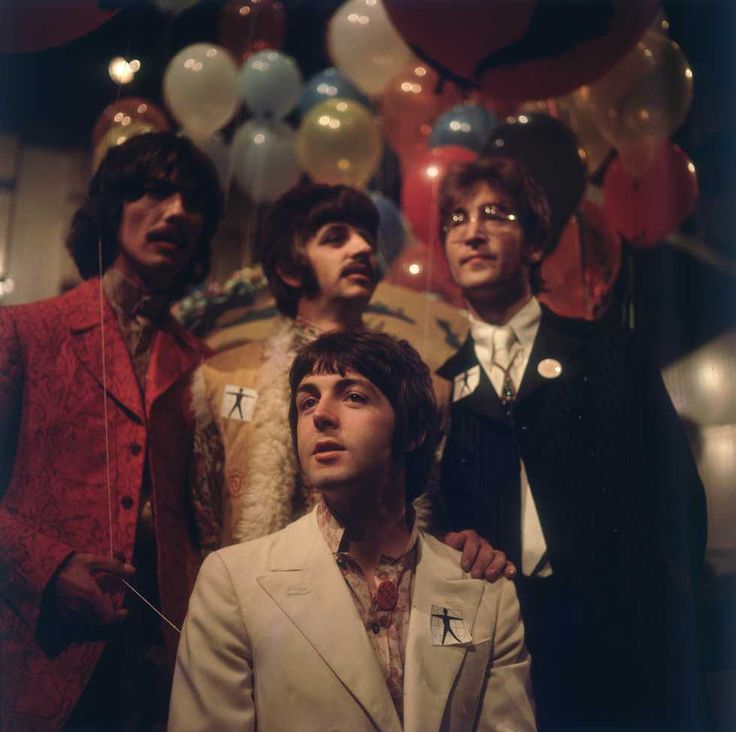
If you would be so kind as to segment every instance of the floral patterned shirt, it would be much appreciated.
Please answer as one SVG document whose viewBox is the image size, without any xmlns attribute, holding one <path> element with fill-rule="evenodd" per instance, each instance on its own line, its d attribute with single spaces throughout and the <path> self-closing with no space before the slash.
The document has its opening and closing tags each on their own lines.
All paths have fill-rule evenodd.
<svg viewBox="0 0 736 732">
<path fill-rule="evenodd" d="M 348 553 L 349 541 L 345 534 L 345 530 L 331 513 L 324 501 L 320 501 L 317 507 L 317 521 L 321 532 L 351 592 L 356 608 L 365 628 L 379 664 L 385 676 L 388 689 L 400 718 L 403 723 L 403 684 L 405 653 L 411 606 L 412 588 L 417 559 L 417 547 L 418 531 L 414 520 L 406 551 L 401 557 L 381 556 L 374 572 L 375 587 L 371 587 L 360 566 Z"/>
</svg>

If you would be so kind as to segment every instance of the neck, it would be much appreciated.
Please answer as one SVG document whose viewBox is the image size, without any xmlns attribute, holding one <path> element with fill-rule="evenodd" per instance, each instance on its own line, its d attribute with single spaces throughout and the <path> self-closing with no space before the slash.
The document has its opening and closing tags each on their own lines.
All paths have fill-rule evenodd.
<svg viewBox="0 0 736 732">
<path fill-rule="evenodd" d="M 171 288 L 172 280 L 170 277 L 162 278 L 148 274 L 144 275 L 130 265 L 124 257 L 118 256 L 112 266 L 122 274 L 127 279 L 139 289 L 147 294 L 156 295 L 164 294 Z"/>
<path fill-rule="evenodd" d="M 470 312 L 475 318 L 494 325 L 504 325 L 532 299 L 532 293 L 527 283 L 525 286 L 515 291 L 511 291 L 484 293 L 465 293 L 466 299 Z"/>
<path fill-rule="evenodd" d="M 325 500 L 331 511 L 345 528 L 346 534 L 349 540 L 349 553 L 362 568 L 367 577 L 371 578 L 381 555 L 396 557 L 404 554 L 411 531 L 407 524 L 407 510 L 404 490 L 398 485 L 394 490 L 376 491 L 374 484 L 370 492 L 373 497 L 362 501 L 352 500 L 344 505 L 333 505 L 331 498 L 325 495 Z"/>
<path fill-rule="evenodd" d="M 327 303 L 321 302 L 319 298 L 312 299 L 302 298 L 299 302 L 297 309 L 297 316 L 325 332 L 336 331 L 350 331 L 362 328 L 363 324 L 362 316 L 365 308 L 365 303 L 347 302 Z"/>
</svg>

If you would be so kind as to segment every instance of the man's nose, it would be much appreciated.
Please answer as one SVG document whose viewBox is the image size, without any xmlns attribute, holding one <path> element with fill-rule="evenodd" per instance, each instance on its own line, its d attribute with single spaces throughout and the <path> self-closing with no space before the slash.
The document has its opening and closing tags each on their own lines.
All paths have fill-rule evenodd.
<svg viewBox="0 0 736 732">
<path fill-rule="evenodd" d="M 182 194 L 179 191 L 166 198 L 164 202 L 165 214 L 166 218 L 178 218 L 186 215 L 187 211 Z"/>
<path fill-rule="evenodd" d="M 369 256 L 374 253 L 374 249 L 363 236 L 356 232 L 353 232 L 348 243 L 350 248 L 350 252 L 352 256 Z"/>
<path fill-rule="evenodd" d="M 478 216 L 469 217 L 465 231 L 465 242 L 471 246 L 477 246 L 478 243 L 485 241 L 486 236 L 484 228 Z"/>
<path fill-rule="evenodd" d="M 313 421 L 318 430 L 322 430 L 336 426 L 338 421 L 334 407 L 329 400 L 321 400 L 312 411 Z"/>
</svg>

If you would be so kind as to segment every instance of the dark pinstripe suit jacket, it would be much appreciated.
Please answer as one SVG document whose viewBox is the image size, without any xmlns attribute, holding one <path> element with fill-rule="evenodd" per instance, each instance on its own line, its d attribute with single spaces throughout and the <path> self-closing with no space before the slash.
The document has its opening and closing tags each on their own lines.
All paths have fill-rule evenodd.
<svg viewBox="0 0 736 732">
<path fill-rule="evenodd" d="M 606 664 L 606 655 L 631 646 L 633 637 L 649 674 L 658 674 L 656 657 L 669 664 L 666 636 L 681 633 L 683 628 L 664 628 L 663 618 L 672 616 L 671 603 L 691 602 L 702 568 L 706 531 L 704 494 L 684 431 L 665 390 L 659 373 L 628 335 L 609 327 L 559 317 L 545 309 L 515 403 L 508 411 L 502 405 L 482 368 L 477 389 L 452 404 L 449 432 L 443 456 L 438 512 L 448 529 L 474 528 L 518 563 L 520 550 L 520 463 L 523 459 L 547 544 L 554 577 L 551 583 L 573 596 L 580 637 L 600 639 L 602 644 L 582 655 L 591 663 Z M 449 381 L 478 364 L 471 336 L 437 373 Z M 537 372 L 540 360 L 554 358 L 563 366 L 559 377 L 546 379 Z M 532 636 L 538 633 L 540 608 L 527 604 L 525 620 Z M 690 609 L 680 615 L 690 632 L 693 615 Z"/>
</svg>

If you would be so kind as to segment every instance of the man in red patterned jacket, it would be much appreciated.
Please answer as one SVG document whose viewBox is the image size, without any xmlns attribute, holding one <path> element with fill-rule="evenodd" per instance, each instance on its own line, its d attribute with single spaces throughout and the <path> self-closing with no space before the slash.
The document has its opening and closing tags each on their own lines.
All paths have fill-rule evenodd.
<svg viewBox="0 0 736 732">
<path fill-rule="evenodd" d="M 154 729 L 164 725 L 176 633 L 120 580 L 129 583 L 173 624 L 180 626 L 199 560 L 185 483 L 193 433 L 187 395 L 190 376 L 205 354 L 204 346 L 182 329 L 169 314 L 168 304 L 185 286 L 203 281 L 209 266 L 209 243 L 221 211 L 221 195 L 214 168 L 191 143 L 166 132 L 139 136 L 110 151 L 92 181 L 88 198 L 74 217 L 67 244 L 85 282 L 59 298 L 0 310 L 0 716 L 3 729 Z"/>
</svg>

